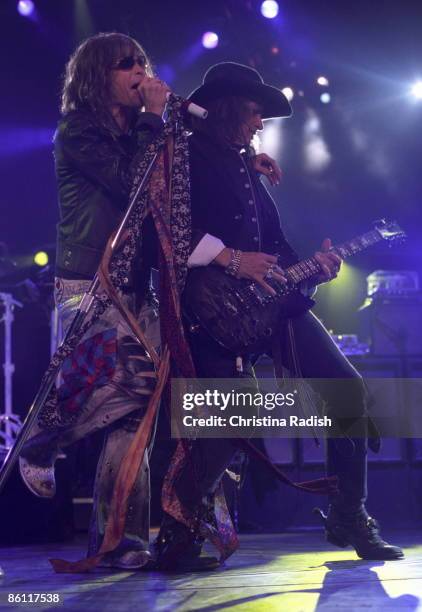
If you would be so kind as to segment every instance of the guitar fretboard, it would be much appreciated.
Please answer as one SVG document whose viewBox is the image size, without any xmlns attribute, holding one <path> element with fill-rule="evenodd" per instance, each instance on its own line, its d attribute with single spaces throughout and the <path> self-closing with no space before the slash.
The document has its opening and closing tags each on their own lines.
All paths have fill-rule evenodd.
<svg viewBox="0 0 422 612">
<path fill-rule="evenodd" d="M 382 239 L 380 234 L 376 229 L 356 237 L 351 240 L 340 245 L 332 247 L 331 252 L 335 253 L 344 259 L 357 253 L 373 245 Z M 319 264 L 315 257 L 305 259 L 284 270 L 284 273 L 287 278 L 296 284 L 313 276 L 321 273 L 321 269 Z"/>
</svg>

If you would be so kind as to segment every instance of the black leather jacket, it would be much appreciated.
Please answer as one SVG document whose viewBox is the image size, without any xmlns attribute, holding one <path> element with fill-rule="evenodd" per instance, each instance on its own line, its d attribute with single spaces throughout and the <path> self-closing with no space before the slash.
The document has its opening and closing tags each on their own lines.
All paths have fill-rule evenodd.
<svg viewBox="0 0 422 612">
<path fill-rule="evenodd" d="M 117 226 L 128 204 L 129 191 L 132 182 L 131 171 L 136 166 L 146 147 L 163 125 L 161 118 L 151 113 L 142 113 L 129 135 L 100 126 L 89 111 L 74 111 L 62 118 L 58 125 L 54 140 L 54 151 L 59 200 L 60 218 L 57 229 L 56 275 L 69 279 L 92 278 L 96 271 L 108 239 Z M 150 256 L 151 247 L 146 236 L 146 243 L 144 249 Z M 151 221 L 148 225 L 152 229 Z"/>
</svg>

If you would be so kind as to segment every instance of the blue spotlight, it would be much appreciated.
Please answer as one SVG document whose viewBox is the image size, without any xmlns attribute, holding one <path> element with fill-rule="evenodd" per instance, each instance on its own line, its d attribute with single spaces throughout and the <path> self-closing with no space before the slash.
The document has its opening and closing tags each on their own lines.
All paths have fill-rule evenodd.
<svg viewBox="0 0 422 612">
<path fill-rule="evenodd" d="M 330 103 L 331 99 L 331 97 L 329 93 L 327 92 L 325 92 L 320 95 L 320 100 L 323 104 L 327 104 Z"/>
<path fill-rule="evenodd" d="M 219 38 L 217 33 L 209 31 L 203 34 L 202 39 L 202 45 L 207 49 L 213 49 L 217 47 L 219 42 Z"/>
<path fill-rule="evenodd" d="M 34 4 L 31 0 L 19 0 L 17 7 L 17 9 L 20 14 L 21 15 L 25 17 L 29 17 L 33 14 L 35 9 Z"/>
<path fill-rule="evenodd" d="M 261 5 L 261 14 L 265 17 L 269 19 L 274 19 L 272 18 L 278 17 L 277 16 L 279 12 L 279 8 L 278 3 L 274 0 L 265 0 Z"/>
</svg>

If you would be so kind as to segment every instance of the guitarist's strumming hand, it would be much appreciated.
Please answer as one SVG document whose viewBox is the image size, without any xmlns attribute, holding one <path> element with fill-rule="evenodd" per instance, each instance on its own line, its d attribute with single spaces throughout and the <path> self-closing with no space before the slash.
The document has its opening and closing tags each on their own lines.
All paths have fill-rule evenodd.
<svg viewBox="0 0 422 612">
<path fill-rule="evenodd" d="M 317 284 L 321 284 L 332 280 L 337 277 L 339 271 L 341 266 L 342 260 L 338 255 L 330 251 L 332 244 L 330 239 L 326 238 L 323 242 L 321 247 L 321 251 L 318 251 L 313 255 L 318 262 L 321 268 L 321 273 L 312 279 Z"/>
<path fill-rule="evenodd" d="M 265 281 L 272 277 L 280 283 L 286 283 L 287 279 L 283 276 L 283 272 L 277 264 L 277 257 L 269 254 L 258 252 L 242 252 L 237 277 L 252 280 L 260 284 L 271 296 L 276 294 L 273 288 Z M 212 262 L 224 267 L 228 266 L 231 260 L 231 249 L 225 247 Z"/>
</svg>

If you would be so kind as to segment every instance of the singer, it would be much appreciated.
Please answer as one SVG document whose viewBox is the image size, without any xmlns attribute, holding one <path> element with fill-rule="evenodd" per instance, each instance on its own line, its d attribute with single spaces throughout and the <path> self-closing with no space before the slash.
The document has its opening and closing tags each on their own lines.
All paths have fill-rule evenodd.
<svg viewBox="0 0 422 612">
<path fill-rule="evenodd" d="M 61 99 L 61 117 L 55 134 L 54 149 L 60 213 L 57 235 L 55 298 L 63 326 L 67 327 L 83 294 L 88 288 L 103 255 L 107 242 L 127 207 L 133 172 L 138 166 L 148 145 L 163 127 L 162 116 L 170 88 L 154 75 L 147 55 L 139 43 L 123 34 L 107 33 L 90 37 L 78 47 L 67 63 Z M 98 462 L 94 493 L 94 504 L 89 536 L 89 555 L 96 554 L 102 542 L 110 511 L 111 496 L 121 461 L 138 427 L 154 388 L 154 367 L 149 355 L 134 338 L 130 328 L 123 322 L 117 309 L 112 305 L 91 327 L 85 335 L 71 364 L 69 383 L 60 389 L 61 400 L 65 399 L 67 419 L 57 420 L 44 414 L 25 446 L 20 459 L 21 474 L 27 486 L 38 497 L 52 497 L 55 492 L 54 464 L 59 450 L 95 431 L 104 429 L 104 446 Z M 142 567 L 150 562 L 149 543 L 149 510 L 150 494 L 148 452 L 146 452 L 129 500 L 123 539 L 117 549 L 101 559 L 101 566 L 129 569 Z M 143 223 L 142 239 L 132 276 L 128 280 L 122 300 L 135 317 L 151 345 L 157 350 L 160 342 L 156 301 L 150 287 L 150 270 L 156 263 L 157 237 L 150 214 Z"/>
</svg>

